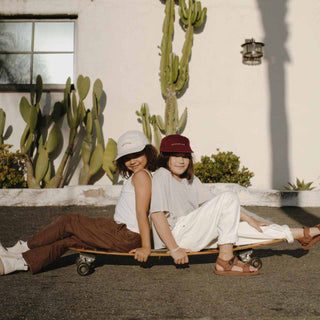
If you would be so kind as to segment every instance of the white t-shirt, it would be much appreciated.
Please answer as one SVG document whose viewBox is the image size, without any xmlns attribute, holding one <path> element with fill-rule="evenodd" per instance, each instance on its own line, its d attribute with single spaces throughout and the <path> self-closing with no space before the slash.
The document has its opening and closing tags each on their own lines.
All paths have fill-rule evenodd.
<svg viewBox="0 0 320 320">
<path fill-rule="evenodd" d="M 150 209 L 150 214 L 161 211 L 165 212 L 170 228 L 173 229 L 178 218 L 186 215 L 199 207 L 203 203 L 213 198 L 214 194 L 207 189 L 195 175 L 192 180 L 185 180 L 179 181 L 173 177 L 170 171 L 164 168 L 160 168 L 153 174 L 152 187 L 152 195 Z"/>
<path fill-rule="evenodd" d="M 114 220 L 118 223 L 122 223 L 126 224 L 127 228 L 131 231 L 138 233 L 140 233 L 139 230 L 137 218 L 136 213 L 136 209 L 135 192 L 134 187 L 132 184 L 132 180 L 133 174 L 125 183 L 122 188 L 118 202 L 115 209 Z M 148 174 L 151 179 L 151 174 L 146 170 L 145 170 Z"/>
</svg>

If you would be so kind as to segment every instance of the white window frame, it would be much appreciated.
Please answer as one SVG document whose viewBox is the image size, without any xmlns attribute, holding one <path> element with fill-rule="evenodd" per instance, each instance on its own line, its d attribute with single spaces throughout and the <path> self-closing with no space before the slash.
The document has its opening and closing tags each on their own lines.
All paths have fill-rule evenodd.
<svg viewBox="0 0 320 320">
<path fill-rule="evenodd" d="M 32 47 L 30 51 L 0 51 L 1 54 L 31 54 L 30 73 L 30 84 L 0 84 L 0 92 L 29 92 L 34 84 L 32 83 L 33 75 L 33 66 L 34 54 L 40 54 L 43 52 L 34 51 L 34 38 L 35 22 L 74 22 L 74 36 L 73 51 L 69 51 L 65 52 L 61 51 L 56 51 L 52 52 L 48 51 L 44 52 L 47 54 L 73 53 L 73 79 L 75 75 L 75 64 L 76 46 L 75 42 L 77 25 L 77 15 L 18 15 L 6 16 L 0 15 L 0 22 L 27 22 L 32 23 Z M 65 87 L 65 84 L 43 84 L 43 91 L 47 91 L 54 92 L 64 91 Z"/>
</svg>

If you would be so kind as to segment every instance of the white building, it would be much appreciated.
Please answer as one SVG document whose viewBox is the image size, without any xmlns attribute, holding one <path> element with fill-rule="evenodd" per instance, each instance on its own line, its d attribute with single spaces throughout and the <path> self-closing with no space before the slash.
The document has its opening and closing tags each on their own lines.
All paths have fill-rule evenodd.
<svg viewBox="0 0 320 320">
<path fill-rule="evenodd" d="M 191 61 L 189 65 L 190 77 L 188 88 L 178 102 L 180 113 L 188 106 L 188 124 L 183 134 L 189 137 L 198 160 L 201 156 L 216 153 L 217 147 L 222 151 L 232 151 L 240 157 L 241 163 L 255 173 L 252 183 L 253 188 L 261 189 L 280 188 L 297 177 L 306 181 L 313 181 L 318 188 L 320 179 L 319 159 L 320 115 L 320 37 L 320 2 L 316 0 L 201 0 L 202 6 L 208 7 L 207 18 L 204 29 L 194 35 Z M 25 20 L 47 18 L 71 18 L 74 23 L 74 46 L 71 51 L 74 58 L 73 79 L 82 74 L 90 77 L 92 83 L 97 77 L 102 80 L 107 100 L 103 113 L 103 131 L 105 142 L 109 138 L 117 139 L 127 129 L 142 129 L 135 114 L 143 102 L 148 103 L 152 113 L 163 115 L 165 103 L 161 95 L 159 77 L 160 56 L 158 46 L 161 42 L 164 5 L 161 0 L 49 0 L 0 0 L 0 13 L 4 19 L 11 15 Z M 25 124 L 19 112 L 19 101 L 26 92 L 0 92 L 0 106 L 7 114 L 7 126 L 12 125 L 14 130 L 7 142 L 19 149 L 19 141 Z M 242 63 L 241 46 L 248 37 L 265 43 L 265 56 L 260 66 L 247 66 Z M 185 34 L 179 24 L 178 6 L 177 5 L 173 51 L 180 56 Z M 62 93 L 48 93 L 43 95 L 41 106 L 47 108 L 63 97 Z M 50 46 L 50 32 L 43 33 L 47 42 Z M 77 184 L 78 173 L 74 174 L 71 184 Z M 107 178 L 102 178 L 97 184 L 109 183 Z M 87 98 L 86 107 L 91 109 L 91 98 Z"/>
</svg>

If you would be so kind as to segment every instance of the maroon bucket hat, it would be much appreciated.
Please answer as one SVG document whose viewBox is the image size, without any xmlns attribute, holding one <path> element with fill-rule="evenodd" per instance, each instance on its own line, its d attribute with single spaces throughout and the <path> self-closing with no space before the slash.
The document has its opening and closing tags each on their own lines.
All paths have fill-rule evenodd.
<svg viewBox="0 0 320 320">
<path fill-rule="evenodd" d="M 160 147 L 160 152 L 182 153 L 193 153 L 192 148 L 191 150 L 189 139 L 181 135 L 177 134 L 173 134 L 167 136 L 162 139 Z"/>
</svg>

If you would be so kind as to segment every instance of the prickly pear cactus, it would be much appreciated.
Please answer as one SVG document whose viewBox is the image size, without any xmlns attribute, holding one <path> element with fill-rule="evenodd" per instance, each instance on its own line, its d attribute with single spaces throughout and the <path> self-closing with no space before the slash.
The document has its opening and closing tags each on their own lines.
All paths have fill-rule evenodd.
<svg viewBox="0 0 320 320">
<path fill-rule="evenodd" d="M 99 102 L 103 92 L 103 86 L 101 81 L 102 80 L 98 79 L 94 82 L 92 95 L 93 101 L 92 109 L 86 111 L 86 115 L 83 120 L 83 123 L 85 131 L 85 137 L 82 143 L 82 154 L 83 166 L 80 173 L 79 180 L 79 185 L 84 185 L 89 183 L 92 176 L 96 174 L 101 168 L 103 163 L 104 147 L 103 149 L 101 129 L 99 121 L 99 117 L 101 109 Z M 90 82 L 85 80 L 86 78 L 81 77 L 80 83 L 78 78 L 78 85 L 84 86 L 84 82 L 85 84 L 90 86 Z M 94 140 L 94 136 L 93 127 L 95 130 L 96 143 Z M 85 93 L 89 90 L 86 86 L 87 90 L 82 89 Z M 93 151 L 92 149 L 94 144 L 96 145 Z"/>
<path fill-rule="evenodd" d="M 117 153 L 117 144 L 114 140 L 110 138 L 106 146 L 103 156 L 103 168 L 107 175 L 114 184 L 115 182 L 115 178 L 116 168 L 114 160 L 115 160 Z"/>
<path fill-rule="evenodd" d="M 102 166 L 105 152 L 103 146 L 103 141 L 99 119 L 100 112 L 101 108 L 99 102 L 103 92 L 103 88 L 101 80 L 97 79 L 93 86 L 93 106 L 91 111 L 86 110 L 84 102 L 90 90 L 90 78 L 80 75 L 77 80 L 77 92 L 74 92 L 70 77 L 67 79 L 63 101 L 55 103 L 51 114 L 46 116 L 42 115 L 40 108 L 40 101 L 42 93 L 42 80 L 40 75 L 37 78 L 36 84 L 31 93 L 30 102 L 26 97 L 22 97 L 20 104 L 20 112 L 22 117 L 26 123 L 26 126 L 20 140 L 20 147 L 21 151 L 26 157 L 25 161 L 27 170 L 27 183 L 29 188 L 54 188 L 63 187 L 70 167 L 70 161 L 73 155 L 75 143 L 80 131 L 79 128 L 83 121 L 86 135 L 82 145 L 82 157 L 84 164 L 80 178 L 87 184 L 92 176 L 98 172 Z M 67 122 L 70 130 L 68 143 L 58 169 L 54 171 L 53 162 L 50 156 L 58 147 L 62 140 L 62 134 L 58 123 L 65 114 L 67 115 Z M 2 137 L 2 124 L 5 119 L 5 115 L 0 110 L 0 137 Z M 109 164 L 109 176 L 112 181 L 114 171 L 112 166 Z"/>
<path fill-rule="evenodd" d="M 63 106 L 66 110 L 67 118 L 67 122 L 70 130 L 69 133 L 69 138 L 68 145 L 58 168 L 55 175 L 47 181 L 46 188 L 54 188 L 63 187 L 65 183 L 66 176 L 68 172 L 70 166 L 70 162 L 73 155 L 74 149 L 75 141 L 79 133 L 79 127 L 86 115 L 84 100 L 87 96 L 90 88 L 90 80 L 88 77 L 84 77 L 80 75 L 77 80 L 77 85 L 79 100 L 76 95 L 76 93 L 72 89 L 70 76 L 67 80 L 64 95 L 64 100 L 62 105 L 57 105 L 57 113 L 59 112 L 59 108 Z"/>
<path fill-rule="evenodd" d="M 20 112 L 22 117 L 26 123 L 26 126 L 20 140 L 20 145 L 21 153 L 25 155 L 25 160 L 27 171 L 27 183 L 29 188 L 42 188 L 51 175 L 51 170 L 52 164 L 50 158 L 50 154 L 56 150 L 62 139 L 62 136 L 60 128 L 56 123 L 64 114 L 64 105 L 58 101 L 54 106 L 52 114 L 46 116 L 42 115 L 40 108 L 40 101 L 42 94 L 42 80 L 40 75 L 38 75 L 36 81 L 35 87 L 31 90 L 30 103 L 25 96 L 20 99 Z"/>
<path fill-rule="evenodd" d="M 41 117 L 42 117 L 40 110 L 39 104 L 42 93 L 42 78 L 38 74 L 36 81 L 36 85 L 31 91 L 30 98 L 30 102 L 24 97 L 21 98 L 20 103 L 20 112 L 23 118 L 26 123 L 26 126 L 20 140 L 20 147 L 21 153 L 25 155 L 25 161 L 27 172 L 27 184 L 29 188 L 40 188 L 41 186 L 39 181 L 36 181 L 35 174 L 35 158 L 40 163 L 43 157 L 38 157 L 38 152 L 34 154 L 34 150 L 40 138 L 39 134 L 40 130 Z M 46 162 L 44 166 L 47 164 Z"/>
<path fill-rule="evenodd" d="M 175 0 L 166 0 L 165 15 L 163 26 L 163 35 L 160 50 L 161 48 L 160 74 L 161 91 L 166 100 L 165 115 L 164 122 L 161 116 L 157 116 L 157 124 L 162 134 L 167 135 L 177 133 L 182 133 L 186 125 L 187 117 L 187 109 L 185 109 L 181 117 L 179 117 L 178 110 L 177 99 L 176 95 L 184 89 L 189 79 L 189 60 L 191 53 L 192 44 L 193 40 L 194 28 L 202 26 L 206 16 L 207 8 L 202 9 L 199 1 L 193 0 L 189 0 L 189 6 L 187 6 L 184 0 L 179 0 L 179 15 L 185 31 L 185 39 L 182 51 L 181 60 L 172 50 L 172 42 L 174 30 L 175 4 Z"/>
</svg>

